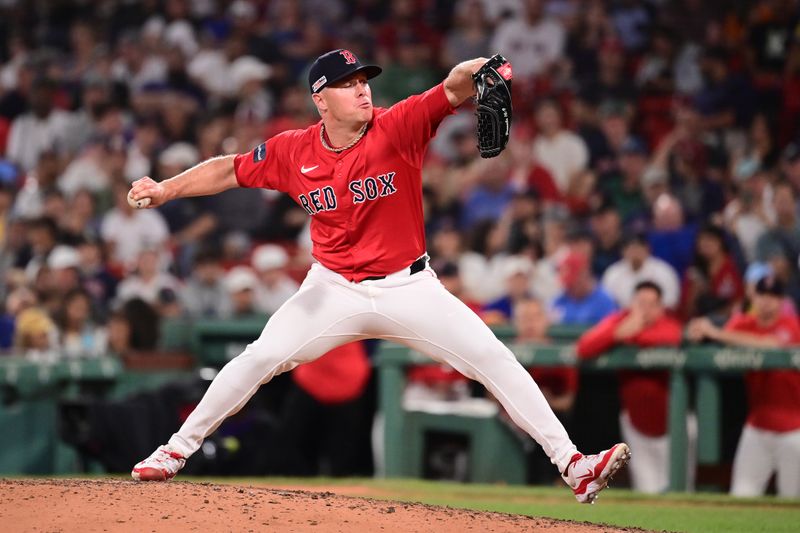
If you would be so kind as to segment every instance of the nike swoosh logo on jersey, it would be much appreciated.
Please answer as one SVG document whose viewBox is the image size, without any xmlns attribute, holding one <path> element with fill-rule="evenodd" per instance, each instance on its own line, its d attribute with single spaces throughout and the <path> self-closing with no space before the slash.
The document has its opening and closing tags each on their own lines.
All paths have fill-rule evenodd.
<svg viewBox="0 0 800 533">
<path fill-rule="evenodd" d="M 304 165 L 302 166 L 301 167 L 301 173 L 305 174 L 319 167 L 319 165 L 316 165 L 312 167 L 305 167 Z"/>
</svg>

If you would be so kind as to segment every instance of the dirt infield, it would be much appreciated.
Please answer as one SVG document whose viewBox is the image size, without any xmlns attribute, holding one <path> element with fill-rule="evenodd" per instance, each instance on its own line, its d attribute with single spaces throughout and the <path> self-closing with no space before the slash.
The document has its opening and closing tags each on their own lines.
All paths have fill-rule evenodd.
<svg viewBox="0 0 800 533">
<path fill-rule="evenodd" d="M 374 500 L 325 492 L 316 492 L 189 482 L 149 483 L 115 480 L 0 480 L 0 523 L 4 532 L 188 532 L 247 531 L 293 532 L 440 532 L 445 533 L 546 531 L 550 533 L 573 532 L 585 533 L 633 531 L 628 529 L 497 513 L 480 512 L 419 504 Z"/>
</svg>

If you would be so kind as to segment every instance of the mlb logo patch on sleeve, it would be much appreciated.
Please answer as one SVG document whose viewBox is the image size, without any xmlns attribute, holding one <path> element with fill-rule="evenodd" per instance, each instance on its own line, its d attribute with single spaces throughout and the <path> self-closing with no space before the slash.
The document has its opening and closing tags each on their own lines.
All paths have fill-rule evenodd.
<svg viewBox="0 0 800 533">
<path fill-rule="evenodd" d="M 266 143 L 263 143 L 257 147 L 253 152 L 253 162 L 255 163 L 264 160 L 266 155 Z"/>
</svg>

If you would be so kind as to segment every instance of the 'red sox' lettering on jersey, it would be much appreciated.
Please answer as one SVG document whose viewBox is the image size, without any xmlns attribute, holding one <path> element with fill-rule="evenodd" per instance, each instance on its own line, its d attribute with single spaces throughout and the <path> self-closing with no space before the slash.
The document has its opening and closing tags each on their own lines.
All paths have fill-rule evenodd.
<svg viewBox="0 0 800 533">
<path fill-rule="evenodd" d="M 321 122 L 304 130 L 295 130 L 278 134 L 249 153 L 237 156 L 234 163 L 237 180 L 241 186 L 269 188 L 287 193 L 310 215 L 314 257 L 326 267 L 354 281 L 397 271 L 408 266 L 426 251 L 425 243 L 421 188 L 421 169 L 426 148 L 442 119 L 453 112 L 443 88 L 440 84 L 425 92 L 408 98 L 387 109 L 376 107 L 366 135 L 351 148 L 338 153 L 325 149 L 319 141 Z"/>
</svg>

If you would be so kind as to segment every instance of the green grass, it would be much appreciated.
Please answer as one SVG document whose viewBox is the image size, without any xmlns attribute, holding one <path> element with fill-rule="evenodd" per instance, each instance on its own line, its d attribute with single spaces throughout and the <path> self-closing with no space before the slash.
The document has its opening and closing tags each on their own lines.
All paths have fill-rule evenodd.
<svg viewBox="0 0 800 533">
<path fill-rule="evenodd" d="M 311 479 L 246 478 L 242 479 L 197 479 L 197 481 L 256 485 L 317 488 L 336 486 L 356 486 L 368 488 L 370 497 L 471 509 L 537 516 L 630 527 L 638 527 L 650 530 L 708 533 L 717 532 L 795 532 L 800 530 L 800 501 L 791 501 L 772 498 L 746 499 L 734 499 L 724 495 L 708 494 L 673 494 L 654 497 L 636 494 L 629 491 L 610 489 L 603 492 L 596 505 L 578 505 L 567 488 L 516 487 L 409 480 Z M 193 479 L 184 477 L 184 482 Z"/>
</svg>

